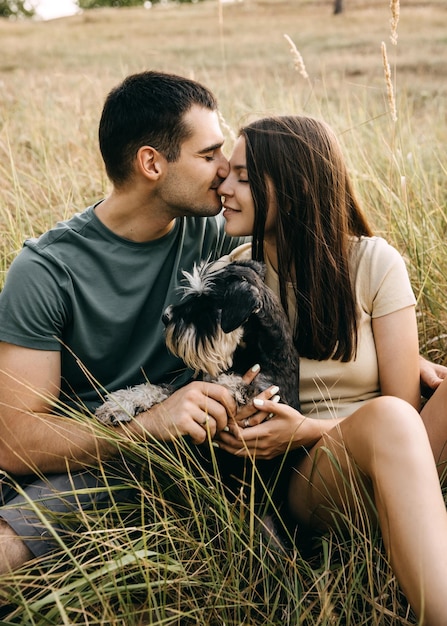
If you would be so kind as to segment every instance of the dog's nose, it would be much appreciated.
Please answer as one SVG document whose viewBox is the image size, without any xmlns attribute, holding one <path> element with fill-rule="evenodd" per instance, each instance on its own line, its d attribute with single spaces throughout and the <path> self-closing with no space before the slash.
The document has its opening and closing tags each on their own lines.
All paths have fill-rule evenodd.
<svg viewBox="0 0 447 626">
<path fill-rule="evenodd" d="M 162 322 L 166 327 L 171 320 L 172 318 L 172 307 L 170 306 L 166 308 L 162 316 Z"/>
</svg>

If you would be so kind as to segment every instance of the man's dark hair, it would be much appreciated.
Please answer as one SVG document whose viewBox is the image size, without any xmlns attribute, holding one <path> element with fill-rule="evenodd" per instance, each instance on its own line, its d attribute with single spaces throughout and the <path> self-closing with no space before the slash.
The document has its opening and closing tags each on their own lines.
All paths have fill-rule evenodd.
<svg viewBox="0 0 447 626">
<path fill-rule="evenodd" d="M 99 145 L 108 176 L 115 185 L 119 185 L 128 180 L 131 174 L 133 162 L 140 147 L 149 145 L 156 149 L 170 162 L 178 159 L 182 143 L 190 136 L 191 130 L 184 121 L 184 116 L 194 104 L 212 110 L 217 110 L 217 102 L 214 96 L 206 87 L 195 81 L 177 75 L 152 71 L 146 71 L 141 73 L 131 75 L 110 91 L 104 104 L 99 127 Z"/>
</svg>

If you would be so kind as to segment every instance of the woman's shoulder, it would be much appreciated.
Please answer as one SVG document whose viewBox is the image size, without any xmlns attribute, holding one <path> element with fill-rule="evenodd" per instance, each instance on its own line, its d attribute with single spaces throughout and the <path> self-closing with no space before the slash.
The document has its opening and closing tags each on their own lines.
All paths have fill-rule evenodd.
<svg viewBox="0 0 447 626">
<path fill-rule="evenodd" d="M 251 251 L 252 247 L 250 242 L 240 245 L 231 252 L 228 256 L 229 261 L 235 261 L 251 259 Z"/>
<path fill-rule="evenodd" d="M 356 292 L 362 303 L 362 308 L 370 313 L 372 317 L 377 317 L 414 304 L 414 297 L 409 278 L 405 259 L 396 248 L 381 237 L 362 237 L 355 240 L 353 248 L 352 269 L 353 278 L 356 286 Z"/>
<path fill-rule="evenodd" d="M 360 236 L 362 237 L 357 237 L 352 240 L 353 245 L 352 248 L 354 257 L 358 263 L 372 263 L 387 264 L 394 261 L 399 258 L 402 259 L 402 256 L 398 250 L 384 238 L 380 236 Z"/>
<path fill-rule="evenodd" d="M 229 263 L 236 261 L 251 259 L 251 243 L 244 243 L 237 247 L 228 254 L 222 256 L 217 260 L 212 263 L 212 268 L 216 270 L 220 269 Z"/>
<path fill-rule="evenodd" d="M 370 250 L 370 251 L 381 248 L 392 247 L 384 237 L 376 235 L 370 236 L 361 236 L 352 238 L 352 242 L 357 245 L 360 249 L 365 250 Z"/>
</svg>

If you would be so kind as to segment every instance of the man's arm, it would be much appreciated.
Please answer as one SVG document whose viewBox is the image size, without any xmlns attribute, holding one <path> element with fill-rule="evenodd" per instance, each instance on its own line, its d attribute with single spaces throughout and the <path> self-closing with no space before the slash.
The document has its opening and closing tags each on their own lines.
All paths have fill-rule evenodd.
<svg viewBox="0 0 447 626">
<path fill-rule="evenodd" d="M 0 439 L 0 465 L 5 471 L 18 475 L 28 474 L 37 471 L 44 473 L 65 472 L 67 468 L 78 469 L 87 464 L 96 464 L 99 457 L 109 457 L 113 455 L 114 446 L 104 438 L 95 433 L 95 424 L 52 414 L 60 389 L 60 353 L 56 351 L 41 351 L 17 346 L 0 341 L 0 426 L 2 435 Z"/>
<path fill-rule="evenodd" d="M 100 459 L 113 457 L 117 448 L 115 441 L 120 438 L 141 440 L 153 437 L 160 440 L 172 440 L 188 434 L 196 444 L 204 443 L 209 436 L 213 437 L 227 425 L 228 416 L 235 417 L 236 404 L 228 389 L 212 383 L 197 381 L 189 384 L 177 391 L 165 401 L 140 414 L 127 425 L 115 429 L 110 439 L 104 432 L 104 428 L 93 419 L 84 421 L 57 415 L 57 404 L 60 388 L 60 353 L 56 351 L 40 351 L 0 342 L 0 468 L 16 476 L 34 473 L 56 473 L 79 469 L 87 465 L 97 465 Z"/>
</svg>

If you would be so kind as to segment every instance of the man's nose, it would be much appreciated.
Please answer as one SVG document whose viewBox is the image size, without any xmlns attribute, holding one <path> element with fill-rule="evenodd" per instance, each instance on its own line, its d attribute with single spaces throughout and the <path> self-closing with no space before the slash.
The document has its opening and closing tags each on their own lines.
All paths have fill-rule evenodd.
<svg viewBox="0 0 447 626">
<path fill-rule="evenodd" d="M 223 180 L 228 176 L 229 172 L 229 162 L 223 154 L 222 155 L 217 172 L 219 177 Z"/>
</svg>

